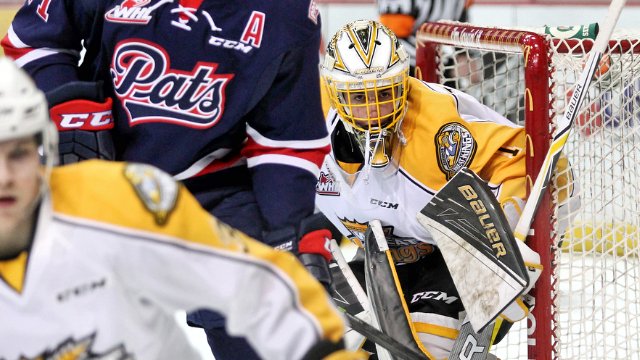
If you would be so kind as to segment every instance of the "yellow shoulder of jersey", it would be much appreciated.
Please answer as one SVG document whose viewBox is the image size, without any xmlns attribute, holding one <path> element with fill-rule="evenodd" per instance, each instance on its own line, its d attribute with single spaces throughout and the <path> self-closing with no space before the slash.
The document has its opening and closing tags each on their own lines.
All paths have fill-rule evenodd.
<svg viewBox="0 0 640 360">
<path fill-rule="evenodd" d="M 418 79 L 409 78 L 408 109 L 402 124 L 402 131 L 407 140 L 407 144 L 402 151 L 400 165 L 419 181 L 432 189 L 440 189 L 447 181 L 446 175 L 438 170 L 439 157 L 437 149 L 437 134 L 446 124 L 456 124 L 462 121 L 457 110 L 455 100 L 451 94 L 436 92 Z"/>
<path fill-rule="evenodd" d="M 453 94 L 417 80 L 411 77 L 409 84 L 408 111 L 401 126 L 408 143 L 402 150 L 400 165 L 414 178 L 431 189 L 439 189 L 463 167 L 469 167 L 487 181 L 498 184 L 509 178 L 524 177 L 524 164 L 521 160 L 524 156 L 525 133 L 522 128 L 482 119 L 475 121 L 463 119 L 458 110 L 457 101 Z"/>
<path fill-rule="evenodd" d="M 94 160 L 89 160 L 78 163 L 54 168 L 50 179 L 53 207 L 55 213 L 105 224 L 172 236 L 195 242 L 208 244 L 219 237 L 214 232 L 212 226 L 212 218 L 197 202 L 182 185 L 178 183 L 168 174 L 152 166 L 134 163 L 128 163 Z"/>
</svg>

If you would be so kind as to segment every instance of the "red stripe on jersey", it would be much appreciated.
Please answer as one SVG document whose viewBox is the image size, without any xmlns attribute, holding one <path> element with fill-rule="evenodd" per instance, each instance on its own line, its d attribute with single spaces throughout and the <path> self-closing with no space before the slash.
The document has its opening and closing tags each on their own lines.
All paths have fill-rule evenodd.
<svg viewBox="0 0 640 360">
<path fill-rule="evenodd" d="M 330 144 L 322 147 L 307 149 L 298 149 L 286 148 L 270 147 L 261 145 L 251 138 L 248 139 L 242 151 L 242 155 L 249 159 L 249 158 L 267 154 L 273 154 L 290 156 L 306 160 L 311 162 L 317 166 L 320 167 L 330 149 Z"/>
<path fill-rule="evenodd" d="M 196 177 L 212 173 L 221 170 L 231 167 L 235 164 L 242 159 L 242 155 L 239 153 L 235 153 L 221 159 L 216 159 L 210 164 L 205 167 L 200 171 L 196 174 L 191 177 Z"/>
<path fill-rule="evenodd" d="M 0 44 L 4 51 L 5 55 L 14 60 L 16 60 L 34 50 L 34 49 L 29 47 L 23 48 L 18 48 L 13 45 L 10 40 L 8 35 L 5 35 Z"/>
</svg>

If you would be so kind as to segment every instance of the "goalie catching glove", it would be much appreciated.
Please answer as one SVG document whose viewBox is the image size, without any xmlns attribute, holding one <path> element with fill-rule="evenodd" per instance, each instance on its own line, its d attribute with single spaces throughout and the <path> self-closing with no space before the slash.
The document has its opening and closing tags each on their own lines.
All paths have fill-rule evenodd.
<svg viewBox="0 0 640 360">
<path fill-rule="evenodd" d="M 300 261 L 313 276 L 329 291 L 332 283 L 332 277 L 329 268 L 329 263 L 333 258 L 330 249 L 330 240 L 336 238 L 341 239 L 341 234 L 322 213 L 317 213 L 302 220 L 297 232 L 291 227 L 269 232 L 264 237 L 266 243 L 277 249 L 290 251 L 296 255 Z"/>
<path fill-rule="evenodd" d="M 114 146 L 110 131 L 115 126 L 112 114 L 112 99 L 105 97 L 102 88 L 102 82 L 77 82 L 68 83 L 48 92 L 46 96 L 49 106 L 50 116 L 59 131 L 59 158 L 61 164 L 72 163 L 88 159 L 97 158 L 111 160 L 115 158 Z"/>
</svg>

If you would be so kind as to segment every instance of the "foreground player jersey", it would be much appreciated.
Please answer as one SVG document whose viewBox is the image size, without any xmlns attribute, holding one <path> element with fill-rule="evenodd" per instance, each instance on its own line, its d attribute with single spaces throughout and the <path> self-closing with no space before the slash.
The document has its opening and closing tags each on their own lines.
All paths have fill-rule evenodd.
<svg viewBox="0 0 640 360">
<path fill-rule="evenodd" d="M 116 147 L 116 160 L 134 161 L 152 164 L 183 180 L 234 168 L 233 184 L 237 184 L 248 173 L 239 169 L 251 168 L 254 187 L 263 216 L 272 229 L 295 224 L 297 219 L 313 212 L 313 184 L 328 148 L 328 140 L 320 108 L 307 100 L 319 98 L 317 55 L 320 39 L 320 16 L 313 0 L 261 1 L 189 0 L 36 0 L 27 2 L 19 11 L 2 43 L 6 53 L 34 77 L 39 87 L 46 92 L 74 80 L 104 81 L 107 95 L 113 98 L 114 139 Z M 82 42 L 86 49 L 79 67 Z M 209 182 L 211 187 L 222 186 L 214 181 Z"/>
<path fill-rule="evenodd" d="M 34 243 L 28 252 L 13 260 L 0 261 L 0 359 L 191 359 L 198 358 L 172 316 L 177 309 L 212 308 L 227 315 L 229 333 L 248 336 L 261 356 L 271 359 L 299 359 L 320 339 L 337 342 L 343 335 L 343 322 L 322 288 L 289 253 L 275 251 L 218 222 L 202 209 L 186 190 L 167 175 L 146 165 L 93 161 L 56 168 L 51 177 L 52 194 L 41 203 Z"/>
<path fill-rule="evenodd" d="M 486 180 L 503 206 L 510 221 L 515 223 L 526 195 L 524 151 L 525 133 L 523 128 L 515 125 L 467 95 L 452 89 L 410 78 L 408 92 L 408 109 L 401 128 L 407 142 L 395 156 L 399 167 L 361 169 L 355 176 L 351 176 L 340 166 L 349 167 L 335 159 L 335 151 L 324 160 L 316 190 L 316 206 L 348 237 L 357 243 L 363 240 L 368 222 L 373 219 L 380 220 L 385 230 L 394 259 L 398 263 L 411 263 L 430 253 L 435 242 L 427 231 L 418 223 L 416 215 L 432 198 L 435 193 L 461 168 L 468 167 Z M 329 129 L 335 129 L 340 119 L 332 108 L 328 114 Z M 350 187 L 349 178 L 356 178 Z"/>
</svg>

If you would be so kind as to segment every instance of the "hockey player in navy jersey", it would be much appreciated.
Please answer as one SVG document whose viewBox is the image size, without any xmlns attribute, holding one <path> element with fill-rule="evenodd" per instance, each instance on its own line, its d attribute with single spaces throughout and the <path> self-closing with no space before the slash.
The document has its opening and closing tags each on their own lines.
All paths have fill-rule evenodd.
<svg viewBox="0 0 640 360">
<path fill-rule="evenodd" d="M 149 359 L 200 359 L 173 317 L 176 310 L 209 307 L 227 314 L 229 332 L 247 336 L 262 357 L 268 359 L 363 359 L 362 354 L 343 351 L 344 321 L 322 287 L 291 254 L 272 249 L 223 224 L 206 212 L 186 189 L 167 174 L 147 164 L 92 160 L 60 167 L 51 167 L 55 163 L 57 134 L 48 117 L 46 99 L 26 74 L 6 58 L 0 58 L 0 177 L 0 340 L 0 359 L 68 359 L 72 358 Z M 46 166 L 41 165 L 39 146 L 43 151 Z"/>
<path fill-rule="evenodd" d="M 301 234 L 299 222 L 313 213 L 315 180 L 329 144 L 319 101 L 318 49 L 320 40 L 320 17 L 314 1 L 125 0 L 36 0 L 27 2 L 18 12 L 2 42 L 4 51 L 32 76 L 49 100 L 52 118 L 61 133 L 60 156 L 63 163 L 94 157 L 148 163 L 158 167 L 182 181 L 204 207 L 223 221 L 272 246 L 294 249 Z M 191 322 L 207 328 L 208 337 L 218 360 L 252 357 L 241 350 L 247 346 L 222 334 L 222 320 L 200 312 L 190 317 Z M 316 269 L 323 271 L 323 264 L 318 263 Z"/>
</svg>

